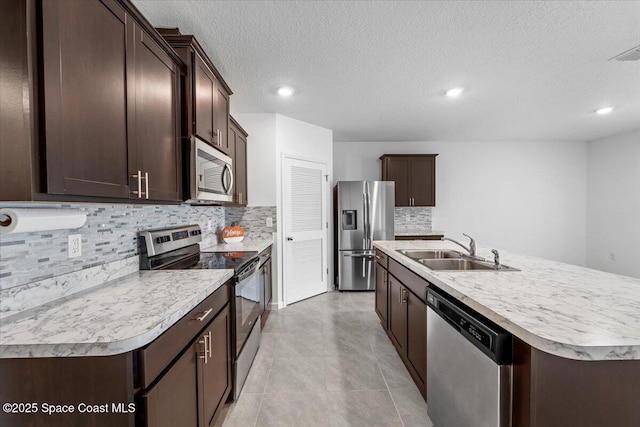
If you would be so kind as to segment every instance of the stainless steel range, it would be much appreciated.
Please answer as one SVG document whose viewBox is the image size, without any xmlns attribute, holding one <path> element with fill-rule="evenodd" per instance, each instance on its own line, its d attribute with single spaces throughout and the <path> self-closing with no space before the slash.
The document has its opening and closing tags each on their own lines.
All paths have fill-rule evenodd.
<svg viewBox="0 0 640 427">
<path fill-rule="evenodd" d="M 261 286 L 258 272 L 260 261 L 258 252 L 201 252 L 199 243 L 202 239 L 200 226 L 196 225 L 185 226 L 143 231 L 139 233 L 140 270 L 213 269 L 234 269 L 231 304 L 232 320 L 232 337 L 234 360 L 234 399 L 238 398 L 260 344 L 261 332 L 260 319 L 264 309 L 264 291 Z"/>
</svg>

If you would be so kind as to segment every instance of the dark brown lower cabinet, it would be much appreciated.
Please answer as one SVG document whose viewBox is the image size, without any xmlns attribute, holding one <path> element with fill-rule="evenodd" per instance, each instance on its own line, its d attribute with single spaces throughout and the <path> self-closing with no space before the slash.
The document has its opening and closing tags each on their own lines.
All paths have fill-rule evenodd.
<svg viewBox="0 0 640 427">
<path fill-rule="evenodd" d="M 426 352 L 427 348 L 426 337 L 426 304 L 412 293 L 406 290 L 407 330 L 406 358 L 411 366 L 410 372 L 416 383 L 423 394 L 426 395 L 426 375 L 427 361 Z"/>
<path fill-rule="evenodd" d="M 405 295 L 406 289 L 394 276 L 388 275 L 388 290 L 389 300 L 388 304 L 389 316 L 389 325 L 388 334 L 401 356 L 405 353 L 406 345 L 406 324 L 407 320 L 405 302 Z"/>
<path fill-rule="evenodd" d="M 387 311 L 388 305 L 388 272 L 380 263 L 376 263 L 376 277 L 375 300 L 375 310 L 381 321 L 382 326 L 386 331 L 388 328 L 388 315 Z"/>
<path fill-rule="evenodd" d="M 224 404 L 231 388 L 231 367 L 232 362 L 231 347 L 231 332 L 230 309 L 228 304 L 225 309 L 213 320 L 201 335 L 201 339 L 196 343 L 199 349 L 197 366 L 198 392 L 201 417 L 200 427 L 207 427 L 214 424 L 217 415 Z M 204 357 L 205 341 L 208 347 L 208 354 Z"/>
<path fill-rule="evenodd" d="M 0 403 L 38 403 L 37 408 L 25 405 L 21 409 L 16 406 L 14 414 L 0 410 L 0 427 L 76 427 L 80 426 L 103 427 L 137 427 L 136 416 L 141 407 L 135 400 L 134 352 L 129 352 L 112 356 L 90 357 L 36 358 L 0 359 Z M 75 408 L 82 403 L 108 405 L 109 412 L 81 412 Z M 65 412 L 48 414 L 51 410 L 43 407 L 43 403 L 55 405 L 74 405 L 74 413 Z M 124 403 L 126 409 L 135 402 L 135 412 L 124 411 L 118 412 L 112 410 L 111 403 Z"/>
<path fill-rule="evenodd" d="M 143 401 L 146 408 L 146 426 L 169 427 L 175 426 L 192 427 L 198 427 L 197 386 L 195 373 L 198 353 L 194 351 L 186 351 L 160 381 L 143 395 Z"/>
<path fill-rule="evenodd" d="M 427 375 L 427 307 L 425 301 L 427 282 L 394 260 L 389 258 L 389 271 L 376 264 L 376 311 L 382 320 L 381 313 L 386 308 L 388 314 L 387 323 L 387 333 L 410 374 L 425 399 L 427 391 L 426 383 Z M 386 277 L 386 283 L 379 278 Z"/>
</svg>

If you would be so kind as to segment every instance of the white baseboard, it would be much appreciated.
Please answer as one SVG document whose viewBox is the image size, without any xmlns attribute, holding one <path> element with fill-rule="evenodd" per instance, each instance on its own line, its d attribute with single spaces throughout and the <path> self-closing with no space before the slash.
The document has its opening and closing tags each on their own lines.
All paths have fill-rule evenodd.
<svg viewBox="0 0 640 427">
<path fill-rule="evenodd" d="M 283 301 L 278 301 L 276 302 L 271 302 L 270 304 L 270 308 L 273 309 L 281 309 L 285 307 L 285 305 Z"/>
</svg>

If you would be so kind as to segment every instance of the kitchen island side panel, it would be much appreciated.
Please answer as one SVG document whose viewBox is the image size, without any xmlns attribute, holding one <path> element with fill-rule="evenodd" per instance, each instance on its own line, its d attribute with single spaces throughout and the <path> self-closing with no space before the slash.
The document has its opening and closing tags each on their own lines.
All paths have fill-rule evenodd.
<svg viewBox="0 0 640 427">
<path fill-rule="evenodd" d="M 0 425 L 16 427 L 74 427 L 78 426 L 109 427 L 115 426 L 135 427 L 136 413 L 143 410 L 135 401 L 134 366 L 133 351 L 118 355 L 102 357 L 62 358 L 36 358 L 0 359 L 0 401 L 5 405 L 9 403 L 36 403 L 38 408 L 31 413 L 26 413 L 18 406 L 15 411 L 24 413 L 7 413 L 4 407 L 0 415 Z M 73 407 L 73 413 L 44 413 L 47 405 L 69 405 Z M 136 404 L 135 412 L 128 412 L 132 403 Z M 95 408 L 95 412 L 84 412 L 86 407 Z M 115 409 L 124 411 L 119 413 Z"/>
</svg>

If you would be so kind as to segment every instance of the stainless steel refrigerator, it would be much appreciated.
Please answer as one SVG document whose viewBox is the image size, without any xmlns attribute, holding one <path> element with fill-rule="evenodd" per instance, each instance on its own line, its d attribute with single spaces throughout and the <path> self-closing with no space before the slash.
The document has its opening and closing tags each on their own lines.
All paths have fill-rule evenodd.
<svg viewBox="0 0 640 427">
<path fill-rule="evenodd" d="M 335 187 L 336 225 L 336 253 L 338 272 L 337 282 L 339 290 L 370 291 L 375 290 L 375 261 L 372 244 L 373 240 L 394 240 L 394 219 L 395 183 L 391 181 L 339 181 Z"/>
</svg>

